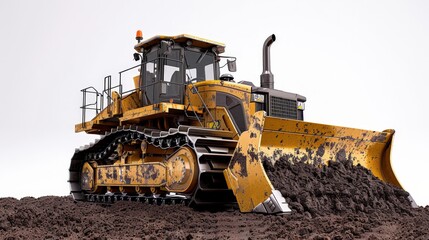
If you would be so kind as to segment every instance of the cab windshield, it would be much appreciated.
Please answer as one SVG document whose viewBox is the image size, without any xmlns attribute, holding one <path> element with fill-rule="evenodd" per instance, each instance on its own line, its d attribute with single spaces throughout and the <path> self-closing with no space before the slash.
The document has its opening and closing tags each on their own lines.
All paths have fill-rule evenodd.
<svg viewBox="0 0 429 240">
<path fill-rule="evenodd" d="M 203 52 L 199 52 L 190 50 L 185 50 L 185 57 L 186 75 L 188 81 L 193 80 L 200 81 L 207 80 L 211 80 L 215 79 L 214 68 L 215 57 L 213 53 L 207 51 Z"/>
</svg>

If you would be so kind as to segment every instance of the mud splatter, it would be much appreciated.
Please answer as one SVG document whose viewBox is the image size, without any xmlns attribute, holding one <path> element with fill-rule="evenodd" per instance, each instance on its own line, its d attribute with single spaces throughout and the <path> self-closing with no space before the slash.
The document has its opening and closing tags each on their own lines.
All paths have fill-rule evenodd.
<svg viewBox="0 0 429 240">
<path fill-rule="evenodd" d="M 325 149 L 323 144 L 319 146 L 317 151 L 316 154 L 318 157 L 323 157 L 323 156 L 325 153 Z"/>
<path fill-rule="evenodd" d="M 116 168 L 114 168 L 113 171 L 113 178 L 116 179 L 118 178 L 118 173 Z"/>
<path fill-rule="evenodd" d="M 371 142 L 384 142 L 386 139 L 386 135 L 385 133 L 381 133 L 378 135 L 374 136 L 371 138 Z"/>
<path fill-rule="evenodd" d="M 241 170 L 237 173 L 242 177 L 246 177 L 248 176 L 247 169 L 246 156 L 241 153 L 241 149 L 239 149 L 239 150 L 235 152 L 231 161 L 232 165 L 233 166 L 237 164 L 239 165 L 240 169 Z"/>
<path fill-rule="evenodd" d="M 248 149 L 247 153 L 250 157 L 250 162 L 253 162 L 258 160 L 258 153 L 257 149 L 256 149 L 252 146 Z"/>
<path fill-rule="evenodd" d="M 131 183 L 131 179 L 127 174 L 124 178 L 126 184 L 130 184 Z"/>
<path fill-rule="evenodd" d="M 336 161 L 343 161 L 347 160 L 347 155 L 345 149 L 340 149 L 336 154 Z"/>
</svg>

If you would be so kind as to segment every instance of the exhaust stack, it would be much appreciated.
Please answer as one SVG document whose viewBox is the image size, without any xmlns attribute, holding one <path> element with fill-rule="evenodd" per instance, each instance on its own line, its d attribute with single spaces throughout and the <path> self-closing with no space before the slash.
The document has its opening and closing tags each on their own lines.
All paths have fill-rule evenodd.
<svg viewBox="0 0 429 240">
<path fill-rule="evenodd" d="M 260 86 L 264 88 L 268 88 L 273 89 L 274 87 L 274 77 L 271 71 L 270 58 L 270 47 L 271 45 L 275 40 L 276 39 L 274 34 L 273 34 L 267 38 L 264 43 L 263 48 L 263 71 L 261 75 L 260 76 Z"/>
</svg>

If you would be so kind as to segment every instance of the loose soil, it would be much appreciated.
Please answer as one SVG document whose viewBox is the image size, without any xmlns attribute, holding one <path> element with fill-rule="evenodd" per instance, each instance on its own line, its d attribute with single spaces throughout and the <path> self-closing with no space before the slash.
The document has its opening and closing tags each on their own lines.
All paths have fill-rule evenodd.
<svg viewBox="0 0 429 240">
<path fill-rule="evenodd" d="M 48 196 L 35 199 L 30 197 L 19 200 L 12 198 L 0 198 L 0 239 L 429 239 L 429 207 L 412 208 L 407 198 L 408 193 L 378 180 L 365 168 L 341 161 L 331 162 L 322 169 L 298 162 L 292 165 L 287 161 L 278 161 L 274 166 L 265 160 L 266 171 L 276 189 L 279 189 L 286 198 L 293 212 L 287 215 L 279 215 L 275 216 L 249 213 L 244 214 L 236 210 L 224 211 L 196 210 L 182 205 L 163 205 L 159 206 L 132 202 L 118 202 L 108 205 L 79 202 L 75 203 L 71 197 L 60 197 Z"/>
</svg>

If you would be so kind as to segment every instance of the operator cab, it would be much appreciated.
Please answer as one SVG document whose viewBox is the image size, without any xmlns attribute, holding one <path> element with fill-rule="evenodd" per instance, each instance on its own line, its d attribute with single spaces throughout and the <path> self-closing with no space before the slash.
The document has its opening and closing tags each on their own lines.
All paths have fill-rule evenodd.
<svg viewBox="0 0 429 240">
<path fill-rule="evenodd" d="M 185 85 L 192 81 L 200 81 L 218 79 L 220 73 L 217 55 L 224 52 L 225 45 L 214 41 L 204 39 L 189 35 L 184 34 L 176 36 L 156 36 L 147 40 L 138 43 L 135 47 L 136 52 L 135 59 L 138 60 L 141 58 L 141 71 L 139 83 L 139 87 L 142 91 L 142 105 L 154 104 L 162 102 L 171 102 L 180 104 L 184 104 L 185 89 Z"/>
</svg>

